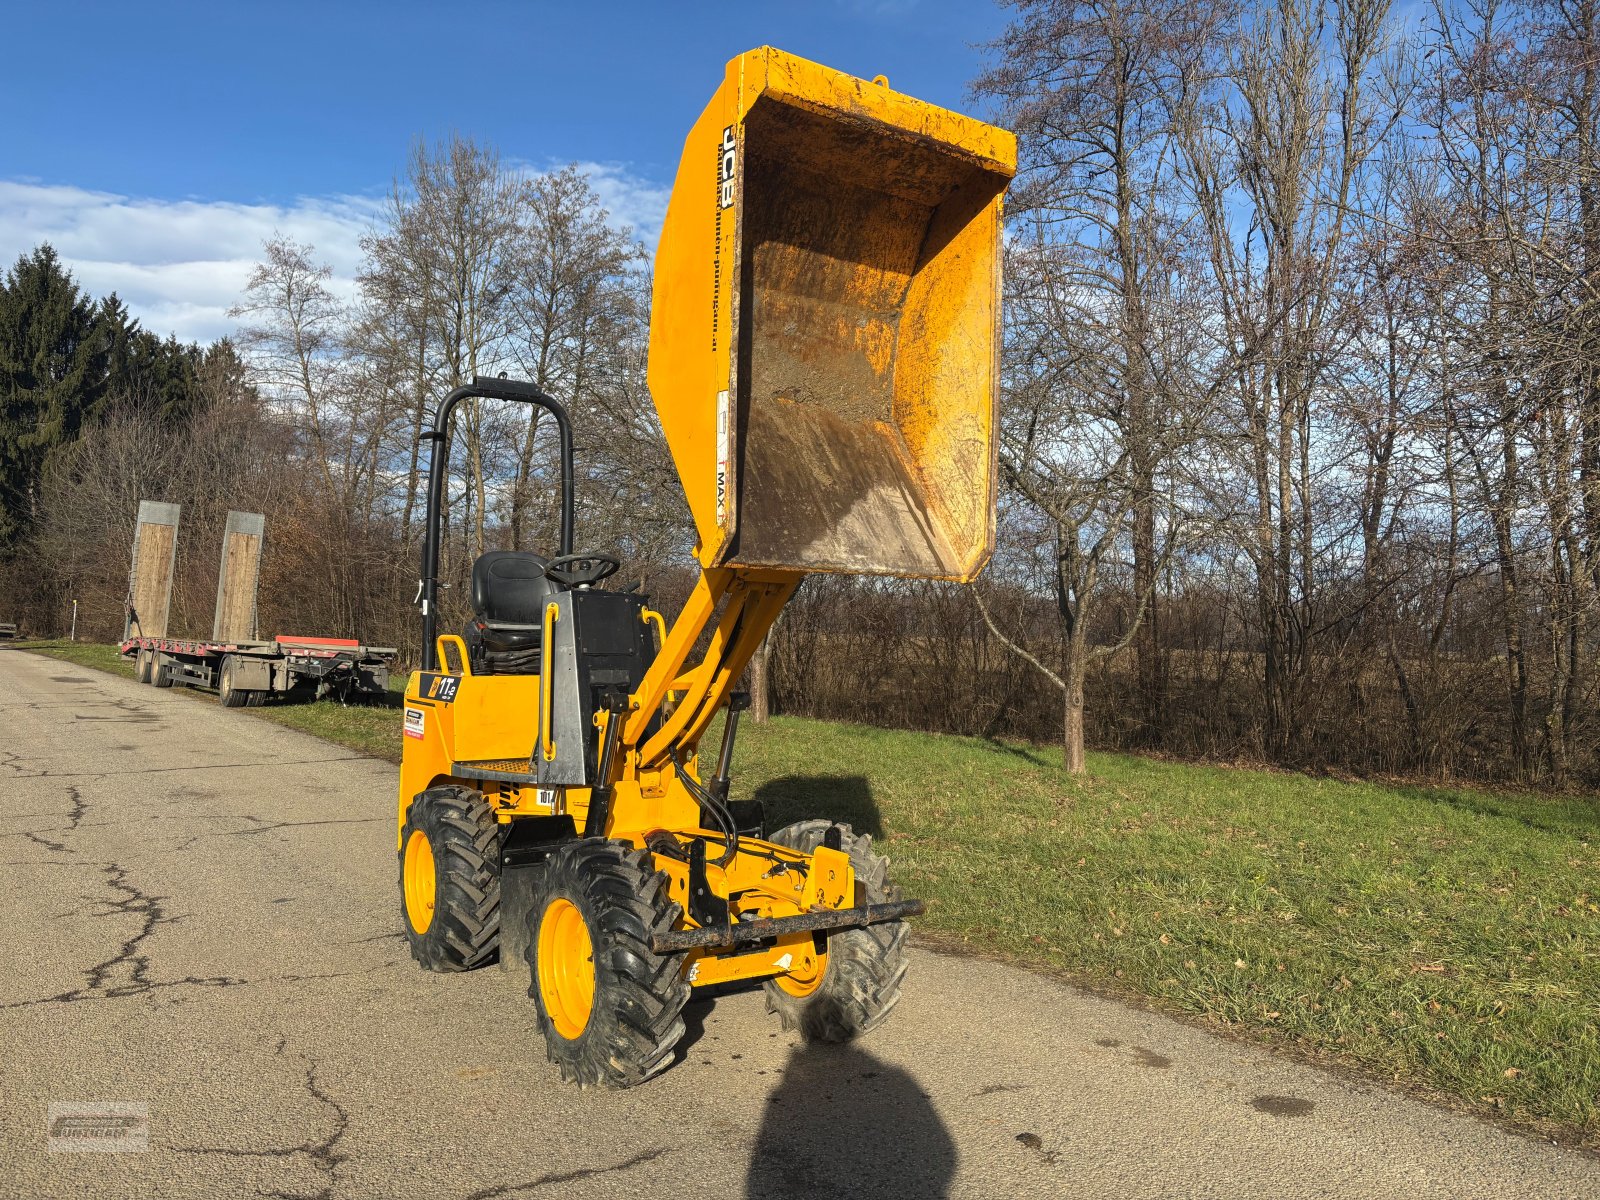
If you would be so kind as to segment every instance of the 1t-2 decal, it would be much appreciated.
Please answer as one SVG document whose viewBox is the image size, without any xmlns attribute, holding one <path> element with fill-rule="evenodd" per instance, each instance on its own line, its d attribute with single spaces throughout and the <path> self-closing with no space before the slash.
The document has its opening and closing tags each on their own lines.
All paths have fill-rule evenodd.
<svg viewBox="0 0 1600 1200">
<path fill-rule="evenodd" d="M 460 680 L 458 676 L 428 673 L 421 676 L 419 687 L 420 698 L 446 703 L 450 703 L 455 699 Z"/>
</svg>

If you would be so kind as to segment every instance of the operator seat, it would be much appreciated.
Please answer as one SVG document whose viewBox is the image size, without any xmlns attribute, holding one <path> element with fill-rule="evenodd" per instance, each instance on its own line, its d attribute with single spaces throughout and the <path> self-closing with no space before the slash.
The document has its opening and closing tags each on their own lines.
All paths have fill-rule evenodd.
<svg viewBox="0 0 1600 1200">
<path fill-rule="evenodd" d="M 491 551 L 477 557 L 471 573 L 471 598 L 473 614 L 464 634 L 474 672 L 488 674 L 535 674 L 539 668 L 544 603 L 556 592 L 565 589 L 545 575 L 546 558 L 526 551 Z"/>
</svg>

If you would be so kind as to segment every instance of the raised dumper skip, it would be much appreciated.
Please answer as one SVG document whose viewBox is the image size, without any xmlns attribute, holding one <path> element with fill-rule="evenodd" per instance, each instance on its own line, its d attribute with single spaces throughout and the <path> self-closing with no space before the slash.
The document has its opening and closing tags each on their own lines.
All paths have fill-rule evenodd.
<svg viewBox="0 0 1600 1200">
<path fill-rule="evenodd" d="M 764 981 L 770 1010 L 809 1039 L 844 1040 L 871 1029 L 896 1005 L 904 973 L 904 919 L 922 908 L 895 888 L 869 838 L 821 818 L 767 833 L 758 803 L 729 798 L 740 674 L 805 573 L 843 572 L 968 581 L 984 567 L 993 543 L 1001 197 L 1015 169 L 1015 139 L 991 126 L 766 47 L 736 57 L 686 141 L 656 260 L 648 382 L 698 531 L 699 581 L 671 628 L 643 595 L 600 587 L 619 565 L 608 552 L 574 549 L 572 431 L 564 405 L 527 384 L 483 378 L 450 394 L 435 415 L 421 586 L 425 662 L 407 686 L 397 843 L 404 923 L 415 959 L 433 971 L 525 966 L 548 1052 L 566 1078 L 582 1084 L 635 1085 L 665 1068 L 685 1030 L 680 1014 L 692 988 L 737 980 Z M 437 630 L 439 533 L 452 409 L 470 396 L 525 402 L 553 415 L 562 441 L 561 545 L 553 558 L 501 550 L 480 556 L 472 571 L 473 618 L 461 634 Z M 729 710 L 714 757 L 700 745 L 715 714 Z"/>
</svg>

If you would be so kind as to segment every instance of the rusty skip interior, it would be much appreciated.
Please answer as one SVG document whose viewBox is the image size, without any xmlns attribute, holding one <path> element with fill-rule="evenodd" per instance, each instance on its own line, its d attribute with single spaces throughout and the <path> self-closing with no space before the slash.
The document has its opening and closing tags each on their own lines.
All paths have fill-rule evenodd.
<svg viewBox="0 0 1600 1200">
<path fill-rule="evenodd" d="M 744 121 L 736 372 L 738 405 L 737 534 L 724 561 L 740 565 L 868 572 L 939 578 L 967 577 L 986 555 L 992 506 L 993 403 L 996 375 L 999 200 L 1009 175 L 927 137 L 852 114 L 804 108 L 768 95 L 756 101 Z"/>
</svg>

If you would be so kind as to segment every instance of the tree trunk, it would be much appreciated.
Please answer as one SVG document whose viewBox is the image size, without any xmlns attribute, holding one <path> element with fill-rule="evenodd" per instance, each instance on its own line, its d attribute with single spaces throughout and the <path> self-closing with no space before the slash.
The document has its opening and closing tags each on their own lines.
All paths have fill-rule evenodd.
<svg viewBox="0 0 1600 1200">
<path fill-rule="evenodd" d="M 1135 467 L 1136 505 L 1133 523 L 1133 602 L 1135 613 L 1144 605 L 1143 617 L 1134 642 L 1140 709 L 1148 740 L 1159 741 L 1163 728 L 1166 699 L 1166 682 L 1158 622 L 1159 616 L 1154 492 L 1154 470 L 1147 462 L 1138 462 Z"/>
<path fill-rule="evenodd" d="M 750 719 L 757 724 L 765 724 L 770 716 L 769 697 L 769 674 L 768 663 L 770 632 L 751 658 L 749 673 L 750 695 Z"/>
<path fill-rule="evenodd" d="M 1084 726 L 1085 705 L 1083 679 L 1085 664 L 1069 662 L 1064 677 L 1065 687 L 1063 743 L 1063 763 L 1067 774 L 1082 775 L 1086 773 Z"/>
<path fill-rule="evenodd" d="M 1084 775 L 1086 771 L 1084 720 L 1085 708 L 1085 681 L 1090 660 L 1086 614 L 1080 607 L 1068 644 L 1061 679 L 1064 697 L 1063 762 L 1065 771 L 1071 775 Z"/>
</svg>

